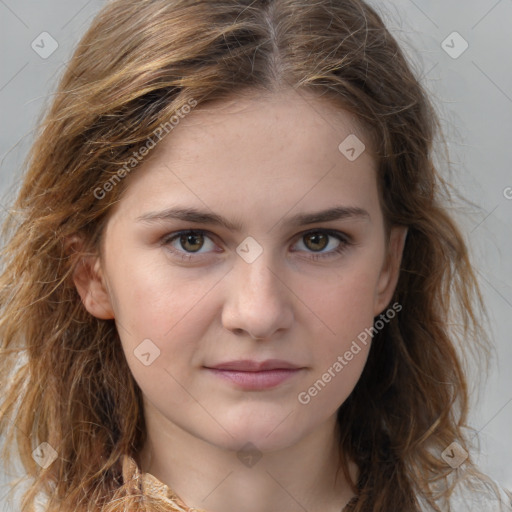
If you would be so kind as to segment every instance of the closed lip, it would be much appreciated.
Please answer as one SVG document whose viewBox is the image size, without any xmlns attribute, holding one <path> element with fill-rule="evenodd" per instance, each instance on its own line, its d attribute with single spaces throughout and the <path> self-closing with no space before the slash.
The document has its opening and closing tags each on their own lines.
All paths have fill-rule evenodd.
<svg viewBox="0 0 512 512">
<path fill-rule="evenodd" d="M 221 370 L 223 370 L 253 372 L 257 372 L 281 369 L 299 369 L 303 367 L 284 360 L 273 359 L 263 361 L 247 360 L 236 360 L 222 363 L 211 366 L 207 366 L 207 368 Z"/>
</svg>

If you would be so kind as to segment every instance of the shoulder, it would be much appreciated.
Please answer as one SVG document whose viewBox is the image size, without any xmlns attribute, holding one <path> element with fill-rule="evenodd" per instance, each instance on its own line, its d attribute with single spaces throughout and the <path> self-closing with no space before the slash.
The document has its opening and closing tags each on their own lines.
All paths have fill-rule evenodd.
<svg viewBox="0 0 512 512">
<path fill-rule="evenodd" d="M 469 477 L 463 479 L 454 486 L 453 492 L 447 501 L 448 503 L 439 503 L 441 510 L 448 510 L 447 505 L 449 502 L 449 508 L 450 512 L 512 512 L 512 492 L 491 479 L 482 479 L 475 477 Z M 421 509 L 424 512 L 430 512 L 431 509 L 425 507 Z"/>
<path fill-rule="evenodd" d="M 469 489 L 462 489 L 453 496 L 453 512 L 466 511 L 491 512 L 512 512 L 512 498 L 504 489 L 496 484 L 496 490 L 488 489 L 477 490 Z"/>
</svg>

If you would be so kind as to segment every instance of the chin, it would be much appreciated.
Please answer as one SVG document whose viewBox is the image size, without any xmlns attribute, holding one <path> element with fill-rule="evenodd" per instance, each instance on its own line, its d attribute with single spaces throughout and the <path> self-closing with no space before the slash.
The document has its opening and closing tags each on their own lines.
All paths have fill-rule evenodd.
<svg viewBox="0 0 512 512">
<path fill-rule="evenodd" d="M 233 424 L 219 421 L 230 434 L 222 435 L 217 431 L 218 435 L 212 435 L 200 436 L 210 443 L 227 450 L 237 452 L 246 449 L 255 449 L 263 453 L 276 451 L 288 448 L 300 440 L 307 433 L 297 428 L 296 422 L 283 421 L 284 415 L 277 421 L 271 421 L 260 417 L 260 421 L 244 421 Z"/>
</svg>

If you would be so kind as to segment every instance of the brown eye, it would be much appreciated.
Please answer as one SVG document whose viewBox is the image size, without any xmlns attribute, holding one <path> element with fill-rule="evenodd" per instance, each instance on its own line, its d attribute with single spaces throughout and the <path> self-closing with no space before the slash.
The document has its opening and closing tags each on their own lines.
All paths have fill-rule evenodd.
<svg viewBox="0 0 512 512">
<path fill-rule="evenodd" d="M 200 257 L 207 256 L 207 252 L 219 252 L 214 243 L 211 237 L 201 230 L 187 230 L 167 235 L 161 239 L 161 244 L 167 248 L 170 252 L 179 256 L 184 260 L 188 260 L 192 258 L 197 259 Z"/>
<path fill-rule="evenodd" d="M 304 252 L 309 253 L 308 259 L 315 261 L 335 257 L 340 255 L 352 245 L 354 245 L 353 239 L 348 235 L 337 231 L 321 229 L 316 229 L 303 233 L 297 245 L 302 245 L 303 248 L 299 247 L 298 252 Z M 297 248 L 292 251 L 297 253 Z"/>
<path fill-rule="evenodd" d="M 204 238 L 202 234 L 192 234 L 184 234 L 180 235 L 179 240 L 181 247 L 188 252 L 196 252 L 201 249 L 204 243 Z"/>
<path fill-rule="evenodd" d="M 309 233 L 304 236 L 304 240 L 309 240 L 309 243 L 304 244 L 309 248 L 314 251 L 320 251 L 324 249 L 328 245 L 329 241 L 329 235 L 321 232 L 315 232 L 313 233 Z"/>
<path fill-rule="evenodd" d="M 187 230 L 169 234 L 161 239 L 161 244 L 165 246 L 169 251 L 183 260 L 192 261 L 199 261 L 199 258 L 208 257 L 209 252 L 218 253 L 223 251 L 217 247 L 212 238 L 207 231 L 199 230 Z M 298 251 L 308 253 L 307 259 L 314 261 L 326 258 L 331 258 L 339 255 L 354 244 L 351 237 L 341 232 L 322 229 L 315 229 L 302 234 L 298 243 L 303 246 Z M 292 249 L 292 252 L 297 252 L 298 249 Z"/>
</svg>

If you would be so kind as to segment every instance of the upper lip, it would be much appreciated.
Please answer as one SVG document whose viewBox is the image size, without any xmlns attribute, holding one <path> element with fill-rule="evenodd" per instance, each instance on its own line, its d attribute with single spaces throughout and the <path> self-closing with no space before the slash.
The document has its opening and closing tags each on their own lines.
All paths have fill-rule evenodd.
<svg viewBox="0 0 512 512">
<path fill-rule="evenodd" d="M 287 361 L 276 359 L 270 359 L 265 361 L 245 360 L 236 360 L 218 364 L 217 365 L 208 367 L 209 368 L 224 370 L 253 371 L 252 372 L 280 369 L 298 369 L 302 367 Z"/>
</svg>

